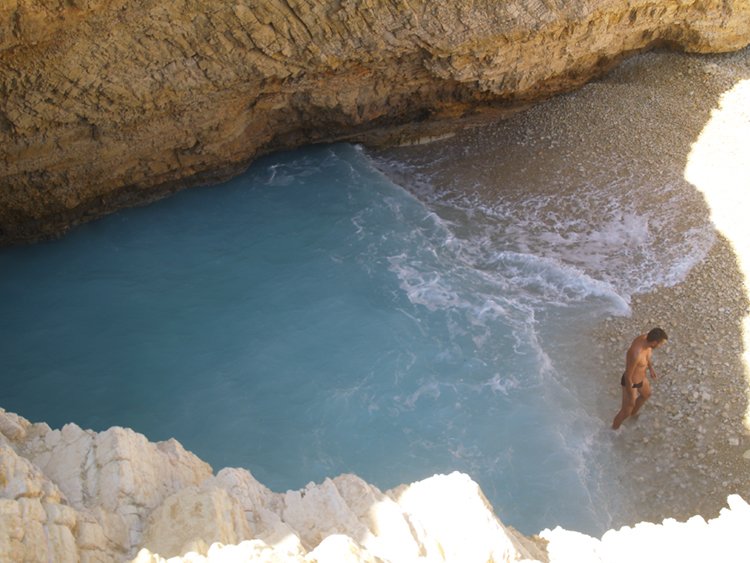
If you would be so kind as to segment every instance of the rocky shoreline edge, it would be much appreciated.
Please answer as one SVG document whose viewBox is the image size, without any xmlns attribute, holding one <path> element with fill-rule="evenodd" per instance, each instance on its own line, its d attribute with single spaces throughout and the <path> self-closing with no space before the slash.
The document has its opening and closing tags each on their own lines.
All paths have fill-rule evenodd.
<svg viewBox="0 0 750 563">
<path fill-rule="evenodd" d="M 743 347 L 742 321 L 748 312 L 748 297 L 730 243 L 721 234 L 705 260 L 694 268 L 683 283 L 634 298 L 631 317 L 613 317 L 604 322 L 592 335 L 597 358 L 605 365 L 621 366 L 628 339 L 653 326 L 665 326 L 670 337 L 668 344 L 655 354 L 654 362 L 659 379 L 652 383 L 653 396 L 635 420 L 629 421 L 612 438 L 621 473 L 617 477 L 634 504 L 633 512 L 642 518 L 656 520 L 669 516 L 685 518 L 696 511 L 707 517 L 717 515 L 729 491 L 750 497 L 750 433 L 744 422 L 748 412 L 748 385 L 745 366 L 742 359 Z M 603 392 L 602 403 L 610 408 L 602 417 L 614 416 L 621 397 L 614 380 Z"/>
<path fill-rule="evenodd" d="M 613 456 L 606 482 L 623 492 L 622 499 L 611 499 L 612 526 L 631 525 L 643 519 L 656 522 L 669 517 L 686 519 L 697 512 L 708 518 L 718 515 L 729 492 L 750 497 L 750 315 L 748 232 L 740 211 L 750 204 L 742 179 L 749 177 L 741 143 L 733 142 L 748 131 L 732 122 L 744 122 L 737 111 L 743 107 L 740 86 L 748 83 L 748 49 L 732 55 L 699 57 L 661 53 L 645 54 L 628 62 L 600 81 L 541 105 L 502 126 L 490 125 L 486 134 L 462 134 L 442 144 L 467 145 L 477 154 L 471 162 L 427 169 L 436 183 L 460 173 L 463 185 L 482 186 L 470 195 L 490 204 L 505 197 L 490 176 L 508 175 L 508 167 L 484 165 L 493 160 L 494 143 L 503 148 L 502 140 L 531 125 L 552 141 L 528 140 L 533 148 L 551 145 L 570 147 L 563 160 L 585 162 L 594 171 L 614 160 L 612 176 L 631 174 L 628 181 L 639 188 L 664 185 L 678 186 L 694 199 L 684 213 L 710 219 L 716 240 L 679 284 L 632 296 L 630 316 L 613 316 L 586 329 L 570 370 L 575 384 L 594 390 L 585 407 L 601 424 L 598 437 Z M 654 355 L 660 379 L 653 384 L 653 396 L 637 419 L 628 421 L 618 433 L 609 429 L 621 400 L 619 380 L 624 364 L 624 353 L 634 337 L 658 325 L 670 334 L 669 344 Z M 540 173 L 528 186 L 554 178 L 554 164 L 544 169 L 555 154 L 515 151 L 513 164 Z M 420 163 L 428 149 L 388 150 L 386 157 Z M 569 186 L 584 185 L 591 172 L 566 175 Z M 712 171 L 710 184 L 692 172 L 699 165 Z M 476 161 L 492 171 L 482 176 L 470 171 Z M 652 236 L 662 236 L 655 224 Z M 596 152 L 604 146 L 606 158 Z M 615 168 L 617 160 L 628 164 Z"/>
<path fill-rule="evenodd" d="M 642 560 L 663 560 L 702 561 L 724 556 L 726 561 L 750 550 L 750 506 L 739 495 L 732 495 L 718 517 L 709 521 L 697 516 L 681 524 L 669 518 L 661 524 L 642 524 L 605 533 L 601 540 L 559 528 L 528 538 L 500 522 L 477 484 L 464 474 L 438 475 L 384 492 L 353 475 L 344 475 L 295 491 L 274 493 L 254 479 L 246 469 L 225 468 L 214 475 L 210 466 L 185 449 L 174 439 L 154 444 L 133 430 L 117 427 L 98 433 L 69 424 L 57 430 L 0 409 L 0 558 L 4 561 L 106 562 L 131 560 L 135 563 L 261 561 L 318 563 L 435 561 L 474 562 L 541 561 L 620 561 L 629 554 Z M 654 541 L 652 551 L 643 558 L 643 541 Z"/>
</svg>

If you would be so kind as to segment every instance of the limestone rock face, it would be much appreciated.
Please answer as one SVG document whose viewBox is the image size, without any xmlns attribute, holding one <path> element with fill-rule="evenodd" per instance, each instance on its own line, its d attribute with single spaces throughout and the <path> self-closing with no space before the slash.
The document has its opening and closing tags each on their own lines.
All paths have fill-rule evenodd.
<svg viewBox="0 0 750 563">
<path fill-rule="evenodd" d="M 464 474 L 440 475 L 384 492 L 353 475 L 344 475 L 294 491 L 274 494 L 244 469 L 224 469 L 214 476 L 210 467 L 172 440 L 155 444 L 129 429 L 115 428 L 97 434 L 70 424 L 56 431 L 43 424 L 34 424 L 0 408 L 0 561 L 110 562 L 161 563 L 192 563 L 265 562 L 288 563 L 394 563 L 415 562 L 491 563 L 525 561 L 576 562 L 610 562 L 630 560 L 737 561 L 750 552 L 750 505 L 737 495 L 729 496 L 729 508 L 709 522 L 697 516 L 684 523 L 666 519 L 662 524 L 641 523 L 632 528 L 608 531 L 600 540 L 565 529 L 543 530 L 541 537 L 527 538 L 499 521 L 476 483 Z"/>
<path fill-rule="evenodd" d="M 0 243 L 30 241 L 57 235 L 74 225 L 122 207 L 150 201 L 188 185 L 217 181 L 240 171 L 259 153 L 306 143 L 344 139 L 372 142 L 398 138 L 398 124 L 413 123 L 410 133 L 425 132 L 438 119 L 456 118 L 489 106 L 500 108 L 574 88 L 607 68 L 623 54 L 662 44 L 697 52 L 735 50 L 750 43 L 750 4 L 745 0 L 510 0 L 502 2 L 411 0 L 350 0 L 332 3 L 315 0 L 76 0 L 9 0 L 0 5 Z"/>
<path fill-rule="evenodd" d="M 115 427 L 99 434 L 68 424 L 61 430 L 52 430 L 45 424 L 32 424 L 19 416 L 0 410 L 0 561 L 107 561 L 122 560 L 140 543 L 146 518 L 176 492 L 200 483 L 212 475 L 210 466 L 185 450 L 174 440 L 153 444 L 132 430 Z"/>
<path fill-rule="evenodd" d="M 0 410 L 0 561 L 113 561 L 162 562 L 164 558 L 183 557 L 185 561 L 261 561 L 306 562 L 425 561 L 500 562 L 542 558 L 543 551 L 500 523 L 474 481 L 462 474 L 436 477 L 386 493 L 352 475 L 344 475 L 298 491 L 274 494 L 243 469 L 224 469 L 214 476 L 210 467 L 172 440 L 155 444 L 131 430 L 116 427 L 97 434 L 70 424 L 56 431 L 43 424 L 32 424 L 19 416 Z"/>
<path fill-rule="evenodd" d="M 187 488 L 170 497 L 151 515 L 135 563 L 160 562 L 167 557 L 182 556 L 185 560 L 228 561 L 233 557 L 243 561 L 324 562 L 394 562 L 410 561 L 501 562 L 543 558 L 543 550 L 500 523 L 475 483 L 466 475 L 435 476 L 427 480 L 384 493 L 353 475 L 344 475 L 316 484 L 310 483 L 304 490 L 273 493 L 256 481 L 247 470 L 225 468 L 214 478 L 207 479 L 200 487 Z"/>
</svg>

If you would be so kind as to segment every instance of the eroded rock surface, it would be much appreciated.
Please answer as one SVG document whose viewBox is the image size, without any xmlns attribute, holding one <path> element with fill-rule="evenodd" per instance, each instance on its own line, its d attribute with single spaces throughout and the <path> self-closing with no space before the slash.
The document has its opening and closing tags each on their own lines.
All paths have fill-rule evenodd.
<svg viewBox="0 0 750 563">
<path fill-rule="evenodd" d="M 540 537 L 528 538 L 501 524 L 476 483 L 464 474 L 439 475 L 383 492 L 354 475 L 344 475 L 294 491 L 276 494 L 258 482 L 247 470 L 230 468 L 213 475 L 210 467 L 173 440 L 154 444 L 132 430 L 116 427 L 97 434 L 70 424 L 57 431 L 0 409 L 0 561 L 110 562 L 169 563 L 283 562 L 308 563 L 422 562 L 493 563 L 522 561 L 581 562 L 609 562 L 639 559 L 651 561 L 737 561 L 750 551 L 750 506 L 739 495 L 731 495 L 720 516 L 708 522 L 698 515 L 683 523 L 669 519 L 660 524 L 643 523 L 608 532 L 600 539 L 558 528 L 541 532 Z"/>
<path fill-rule="evenodd" d="M 106 561 L 123 560 L 142 539 L 145 519 L 175 492 L 202 482 L 212 475 L 210 466 L 185 450 L 174 440 L 153 444 L 132 430 L 116 427 L 101 433 L 83 430 L 71 423 L 58 430 L 52 430 L 45 424 L 32 424 L 23 418 L 0 410 L 0 561 Z"/>
<path fill-rule="evenodd" d="M 307 143 L 345 139 L 369 142 L 396 141 L 401 135 L 430 133 L 435 123 L 492 107 L 503 109 L 578 86 L 609 67 L 621 55 L 657 45 L 668 45 L 694 52 L 738 50 L 750 42 L 750 3 L 744 0 L 577 0 L 512 0 L 508 2 L 372 0 L 321 2 L 314 0 L 177 0 L 168 2 L 156 0 L 12 0 L 0 6 L 0 243 L 31 241 L 60 234 L 72 226 L 125 206 L 147 202 L 189 185 L 213 182 L 239 172 L 260 153 Z"/>
<path fill-rule="evenodd" d="M 142 563 L 183 556 L 192 561 L 209 559 L 215 561 L 430 561 L 495 562 L 543 558 L 543 549 L 500 523 L 475 482 L 460 473 L 432 478 L 384 493 L 353 475 L 344 475 L 295 491 L 276 494 L 255 480 L 246 469 L 224 469 L 214 476 L 210 467 L 173 440 L 153 444 L 132 430 L 116 427 L 97 434 L 68 423 L 62 430 L 52 430 L 45 424 L 32 424 L 19 416 L 0 410 L 0 561 L 124 561 L 133 558 Z"/>
</svg>

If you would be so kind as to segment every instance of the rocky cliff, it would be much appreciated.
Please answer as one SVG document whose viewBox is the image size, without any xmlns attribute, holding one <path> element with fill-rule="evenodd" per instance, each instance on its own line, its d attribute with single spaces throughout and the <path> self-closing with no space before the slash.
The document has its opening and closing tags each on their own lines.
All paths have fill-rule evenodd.
<svg viewBox="0 0 750 563">
<path fill-rule="evenodd" d="M 214 475 L 210 467 L 173 440 L 154 444 L 132 430 L 116 427 L 97 434 L 69 424 L 57 431 L 42 423 L 36 424 L 0 409 L 0 561 L 110 562 L 131 560 L 137 563 L 188 562 L 263 561 L 309 563 L 375 562 L 436 562 L 475 563 L 523 561 L 588 562 L 637 560 L 654 561 L 733 561 L 750 552 L 750 506 L 736 495 L 729 497 L 730 509 L 724 509 L 719 517 L 708 522 L 697 516 L 682 524 L 673 520 L 607 532 L 601 540 L 561 529 L 542 531 L 541 537 L 527 538 L 499 521 L 476 483 L 463 474 L 436 476 L 383 493 L 354 475 L 343 475 L 295 492 L 275 493 L 263 486 L 245 469 L 224 469 Z"/>
<path fill-rule="evenodd" d="M 336 562 L 349 561 L 508 561 L 544 554 L 542 549 L 499 522 L 476 484 L 464 475 L 439 476 L 384 493 L 353 475 L 344 475 L 298 491 L 274 494 L 243 469 L 224 469 L 214 476 L 210 467 L 173 440 L 153 444 L 132 430 L 116 427 L 98 434 L 70 424 L 56 431 L 43 424 L 32 424 L 17 415 L 0 410 L 0 561 L 104 562 L 129 560 L 137 554 L 137 562 L 144 563 L 194 552 L 216 560 Z"/>
<path fill-rule="evenodd" d="M 66 0 L 9 0 L 0 4 L 0 243 L 16 243 L 58 235 L 74 225 L 122 207 L 151 201 L 186 186 L 218 181 L 242 170 L 258 154 L 306 143 L 346 139 L 368 142 L 394 141 L 404 134 L 421 135 L 437 124 L 489 110 L 501 111 L 577 86 L 611 66 L 622 55 L 662 44 L 695 52 L 735 50 L 750 43 L 750 3 L 746 0 L 511 0 L 507 1 L 345 0 L 324 3 L 317 0 Z M 410 123 L 408 132 L 397 128 Z"/>
</svg>

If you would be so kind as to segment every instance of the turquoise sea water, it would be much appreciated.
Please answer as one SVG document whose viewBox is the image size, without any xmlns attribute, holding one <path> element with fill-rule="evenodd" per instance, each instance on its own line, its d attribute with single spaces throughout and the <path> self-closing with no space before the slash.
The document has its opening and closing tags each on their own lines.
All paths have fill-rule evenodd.
<svg viewBox="0 0 750 563">
<path fill-rule="evenodd" d="M 465 471 L 478 481 L 503 521 L 528 534 L 557 525 L 597 534 L 609 526 L 606 500 L 613 493 L 601 485 L 601 453 L 595 451 L 602 422 L 586 412 L 555 358 L 578 326 L 611 313 L 627 314 L 628 292 L 597 270 L 575 260 L 575 250 L 557 243 L 563 254 L 549 253 L 550 238 L 504 214 L 433 196 L 423 189 L 403 189 L 378 171 L 372 158 L 354 146 L 312 147 L 264 158 L 243 175 L 221 186 L 187 191 L 148 207 L 125 211 L 75 230 L 60 241 L 0 251 L 0 353 L 3 408 L 58 428 L 68 422 L 99 431 L 115 425 L 132 427 L 154 441 L 173 437 L 214 467 L 244 466 L 271 489 L 281 491 L 349 471 L 384 489 L 442 472 Z M 517 199 L 514 209 L 533 205 Z"/>
</svg>

